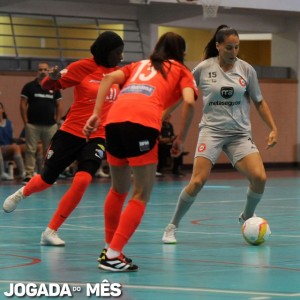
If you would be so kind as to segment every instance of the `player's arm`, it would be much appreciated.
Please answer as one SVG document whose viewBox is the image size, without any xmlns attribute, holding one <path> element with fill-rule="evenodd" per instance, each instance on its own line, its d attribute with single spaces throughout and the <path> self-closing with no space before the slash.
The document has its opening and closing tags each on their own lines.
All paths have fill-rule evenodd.
<svg viewBox="0 0 300 300">
<path fill-rule="evenodd" d="M 278 130 L 269 107 L 266 101 L 266 100 L 263 99 L 262 101 L 258 102 L 254 102 L 256 108 L 260 115 L 263 120 L 271 130 L 271 131 L 268 137 L 267 148 L 267 149 L 276 145 L 278 137 Z"/>
<path fill-rule="evenodd" d="M 20 112 L 24 125 L 27 124 L 28 120 L 27 113 L 28 105 L 28 101 L 26 97 L 21 96 L 20 101 Z"/>
<path fill-rule="evenodd" d="M 168 115 L 172 113 L 181 103 L 182 105 L 183 99 L 181 99 L 181 100 L 177 102 L 172 106 L 171 106 L 163 111 L 162 116 L 162 120 Z"/>
<path fill-rule="evenodd" d="M 172 149 L 171 151 L 173 156 L 179 156 L 183 150 L 183 142 L 184 142 L 194 114 L 195 99 L 195 95 L 194 90 L 190 87 L 185 87 L 182 92 L 183 96 L 183 104 L 181 118 L 181 123 L 179 133 L 173 143 Z"/>
<path fill-rule="evenodd" d="M 103 78 L 99 87 L 96 99 L 94 108 L 93 113 L 91 116 L 87 121 L 83 129 L 83 133 L 88 137 L 91 133 L 96 131 L 99 125 L 100 121 L 101 110 L 104 102 L 108 93 L 110 89 L 113 84 L 117 84 L 122 85 L 125 81 L 125 74 L 120 70 L 118 70 L 108 74 Z"/>
<path fill-rule="evenodd" d="M 60 123 L 62 118 L 62 101 L 60 100 L 56 100 L 56 112 L 55 116 L 56 122 L 59 126 Z"/>
<path fill-rule="evenodd" d="M 62 88 L 62 87 L 59 81 L 57 81 L 61 78 L 61 74 L 57 65 L 49 70 L 49 72 L 48 76 L 44 78 L 41 82 L 41 86 L 46 90 L 58 90 Z"/>
</svg>

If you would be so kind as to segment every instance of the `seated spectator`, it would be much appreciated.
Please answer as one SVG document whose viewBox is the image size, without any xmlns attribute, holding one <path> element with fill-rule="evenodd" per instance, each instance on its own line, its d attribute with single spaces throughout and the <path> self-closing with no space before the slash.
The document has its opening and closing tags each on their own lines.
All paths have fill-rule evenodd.
<svg viewBox="0 0 300 300">
<path fill-rule="evenodd" d="M 0 149 L 0 180 L 4 181 L 9 180 L 13 180 L 13 176 L 9 175 L 6 171 L 5 173 L 6 170 L 4 161 L 1 149 L 1 146 Z"/>
<path fill-rule="evenodd" d="M 7 117 L 3 104 L 0 101 L 0 143 L 1 151 L 0 164 L 1 180 L 13 180 L 13 174 L 6 175 L 5 170 L 5 165 L 4 161 L 13 160 L 17 168 L 19 178 L 23 178 L 24 174 L 24 164 L 21 152 L 20 146 L 15 143 L 13 136 L 13 127 L 11 121 Z"/>
</svg>

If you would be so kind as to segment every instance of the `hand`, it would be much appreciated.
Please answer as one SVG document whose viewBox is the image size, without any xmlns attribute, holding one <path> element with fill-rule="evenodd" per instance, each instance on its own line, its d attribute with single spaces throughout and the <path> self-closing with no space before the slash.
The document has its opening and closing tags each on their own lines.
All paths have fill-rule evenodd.
<svg viewBox="0 0 300 300">
<path fill-rule="evenodd" d="M 173 143 L 172 147 L 170 151 L 171 157 L 175 157 L 175 158 L 180 156 L 183 151 L 183 146 L 181 142 L 176 139 L 175 139 Z"/>
<path fill-rule="evenodd" d="M 59 68 L 60 67 L 56 66 L 54 67 L 49 70 L 49 74 L 48 75 L 51 80 L 55 80 L 55 81 L 61 78 L 61 74 L 59 70 Z"/>
<path fill-rule="evenodd" d="M 277 131 L 273 131 L 275 130 L 271 131 L 267 139 L 267 145 L 266 149 L 268 149 L 276 145 L 277 143 Z"/>
<path fill-rule="evenodd" d="M 98 116 L 99 115 L 93 114 L 87 121 L 83 129 L 83 133 L 87 138 L 88 141 L 90 135 L 97 130 L 98 126 L 99 126 L 100 120 Z"/>
</svg>

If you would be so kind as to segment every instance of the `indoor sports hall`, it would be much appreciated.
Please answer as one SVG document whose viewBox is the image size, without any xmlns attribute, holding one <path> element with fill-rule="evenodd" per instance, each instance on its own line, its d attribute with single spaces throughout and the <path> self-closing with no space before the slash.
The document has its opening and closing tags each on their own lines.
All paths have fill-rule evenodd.
<svg viewBox="0 0 300 300">
<path fill-rule="evenodd" d="M 221 155 L 201 193 L 181 222 L 177 232 L 177 244 L 163 244 L 162 235 L 174 212 L 178 196 L 190 179 L 202 107 L 201 91 L 196 106 L 196 110 L 184 148 L 185 153 L 182 171 L 184 175 L 176 177 L 171 174 L 170 165 L 166 167 L 163 177 L 156 177 L 152 195 L 142 222 L 123 251 L 139 266 L 139 272 L 107 272 L 99 269 L 97 259 L 104 246 L 103 204 L 111 182 L 111 178 L 94 178 L 78 207 L 59 230 L 59 234 L 66 243 L 65 247 L 40 246 L 40 238 L 62 196 L 70 186 L 72 178 L 59 179 L 53 187 L 24 199 L 13 213 L 0 212 L 0 299 L 96 299 L 153 300 L 279 300 L 300 299 L 300 121 L 300 95 L 299 91 L 300 65 L 300 2 L 296 0 L 252 0 L 246 1 L 224 0 L 11 0 L 0 0 L 0 100 L 13 124 L 16 137 L 23 128 L 19 105 L 22 86 L 35 77 L 37 64 L 43 60 L 63 68 L 70 63 L 88 55 L 91 42 L 104 30 L 112 30 L 121 35 L 125 42 L 123 64 L 147 58 L 160 35 L 168 31 L 175 31 L 184 37 L 187 43 L 186 64 L 192 70 L 201 60 L 205 46 L 219 25 L 226 24 L 238 30 L 240 41 L 239 57 L 253 66 L 257 73 L 263 96 L 267 100 L 277 125 L 279 134 L 277 146 L 266 150 L 266 141 L 269 131 L 253 107 L 251 114 L 253 137 L 263 159 L 268 177 L 264 195 L 256 210 L 257 215 L 266 219 L 272 232 L 268 240 L 258 246 L 250 245 L 244 240 L 238 218 L 244 207 L 248 181 L 233 168 L 225 155 Z M 4 199 L 22 186 L 20 178 L 9 181 L 0 180 L 1 208 Z M 73 90 L 63 90 L 63 113 L 67 112 L 73 100 Z M 180 108 L 171 115 L 176 133 L 179 129 L 181 112 Z"/>
<path fill-rule="evenodd" d="M 225 299 L 235 300 L 250 299 L 300 299 L 299 280 L 300 267 L 299 258 L 300 247 L 299 222 L 300 209 L 299 196 L 300 171 L 296 170 L 282 171 L 274 170 L 269 172 L 269 179 L 264 197 L 257 210 L 257 214 L 268 220 L 272 233 L 268 241 L 261 245 L 255 246 L 247 244 L 242 236 L 238 217 L 243 207 L 247 182 L 234 171 L 215 171 L 196 202 L 183 220 L 177 234 L 178 244 L 162 244 L 162 234 L 175 208 L 177 196 L 186 183 L 189 173 L 183 179 L 175 179 L 170 175 L 166 175 L 164 179 L 158 179 L 154 189 L 152 199 L 148 206 L 143 222 L 131 240 L 125 248 L 125 252 L 140 268 L 138 272 L 126 273 L 111 273 L 98 269 L 97 258 L 103 247 L 103 201 L 110 185 L 109 179 L 98 179 L 93 182 L 81 203 L 60 230 L 60 236 L 67 242 L 65 247 L 39 246 L 41 234 L 58 203 L 58 200 L 68 187 L 68 181 L 60 181 L 50 189 L 25 199 L 13 213 L 9 214 L 2 213 L 0 224 L 1 228 L 1 245 L 0 252 L 1 262 L 0 289 L 1 299 L 6 299 L 3 293 L 9 291 L 10 284 L 25 284 L 34 283 L 38 285 L 44 283 L 68 284 L 75 299 L 99 299 L 99 284 L 105 280 L 121 284 L 122 295 L 120 299 L 132 300 L 149 299 L 183 300 L 212 299 L 216 300 Z M 15 191 L 17 186 L 12 183 L 1 187 L 1 198 Z M 87 285 L 94 286 L 90 297 L 87 296 Z"/>
</svg>

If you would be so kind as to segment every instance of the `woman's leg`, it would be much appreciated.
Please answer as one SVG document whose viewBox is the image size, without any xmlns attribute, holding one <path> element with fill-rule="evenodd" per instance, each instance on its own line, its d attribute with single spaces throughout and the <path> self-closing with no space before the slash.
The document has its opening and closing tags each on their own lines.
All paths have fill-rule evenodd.
<svg viewBox="0 0 300 300">
<path fill-rule="evenodd" d="M 188 211 L 194 202 L 198 193 L 199 193 L 206 182 L 208 177 L 210 174 L 213 165 L 209 159 L 202 157 L 196 157 L 194 160 L 193 171 L 192 176 L 189 183 L 181 192 L 178 198 L 177 204 L 174 212 L 170 222 L 165 229 L 162 239 L 163 242 L 167 244 L 173 244 L 177 242 L 175 235 L 178 227 L 181 220 L 185 215 Z"/>
<path fill-rule="evenodd" d="M 182 191 L 179 196 L 176 208 L 170 223 L 175 225 L 177 227 L 183 217 L 187 212 L 195 200 L 198 193 L 199 193 L 206 182 L 209 175 L 211 171 L 212 165 L 211 161 L 206 158 L 202 157 L 196 157 L 194 161 L 193 172 L 190 181 L 186 187 Z"/>
<path fill-rule="evenodd" d="M 119 222 L 120 217 L 123 207 L 125 201 L 131 184 L 131 168 L 127 165 L 123 166 L 110 166 L 110 171 L 111 175 L 112 185 L 106 197 L 104 205 L 104 212 L 105 234 L 105 248 L 108 248 L 111 241 L 113 237 Z"/>
<path fill-rule="evenodd" d="M 259 153 L 253 153 L 246 156 L 235 164 L 235 168 L 242 174 L 246 176 L 249 181 L 249 185 L 247 193 L 247 197 L 246 204 L 244 210 L 241 215 L 242 219 L 246 220 L 254 215 L 254 212 L 263 195 L 267 178 L 263 162 Z"/>
<path fill-rule="evenodd" d="M 145 166 L 133 167 L 133 190 L 131 198 L 128 203 L 128 204 L 122 213 L 116 230 L 112 240 L 110 244 L 110 248 L 109 250 L 113 250 L 112 254 L 116 255 L 121 253 L 124 247 L 133 234 L 140 223 L 144 214 L 146 206 L 150 198 L 151 193 L 155 178 L 156 164 L 150 164 Z M 112 177 L 114 181 L 116 179 L 116 175 L 114 171 L 112 171 Z M 108 258 L 110 258 L 110 251 L 108 251 L 107 254 Z M 119 180 L 123 179 L 119 176 Z"/>
</svg>

